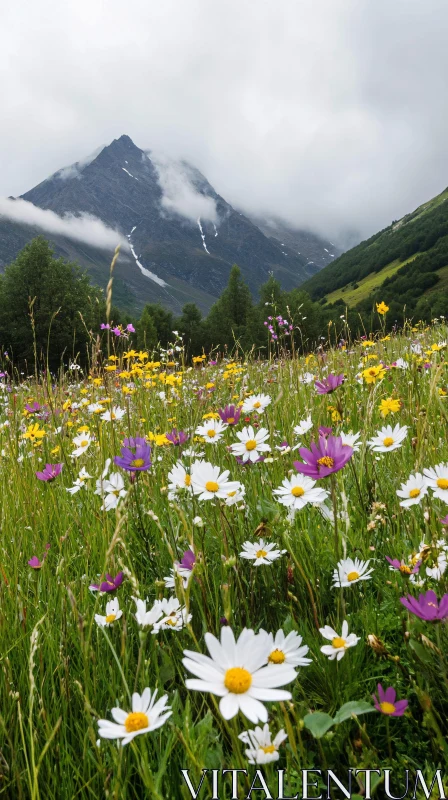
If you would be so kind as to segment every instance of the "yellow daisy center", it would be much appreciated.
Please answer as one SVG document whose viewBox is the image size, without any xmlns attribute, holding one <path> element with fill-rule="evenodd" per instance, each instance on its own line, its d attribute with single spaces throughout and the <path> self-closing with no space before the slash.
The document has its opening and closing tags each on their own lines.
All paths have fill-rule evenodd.
<svg viewBox="0 0 448 800">
<path fill-rule="evenodd" d="M 253 404 L 253 408 L 257 409 L 261 407 L 261 403 L 258 401 L 257 401 Z"/>
<path fill-rule="evenodd" d="M 421 492 L 421 490 L 417 488 L 416 488 L 409 490 L 409 494 L 410 498 L 415 498 L 419 496 Z"/>
<path fill-rule="evenodd" d="M 177 618 L 170 618 L 166 620 L 166 624 L 170 626 L 175 627 L 177 623 Z"/>
<path fill-rule="evenodd" d="M 252 682 L 252 676 L 248 670 L 238 667 L 227 669 L 224 679 L 224 684 L 228 691 L 235 694 L 242 694 L 247 692 L 251 686 Z"/>
<path fill-rule="evenodd" d="M 437 487 L 443 490 L 447 490 L 448 488 L 448 479 L 444 478 L 439 478 L 437 481 Z"/>
<path fill-rule="evenodd" d="M 360 575 L 357 571 L 352 571 L 347 574 L 347 580 L 350 582 L 355 581 L 359 579 Z"/>
<path fill-rule="evenodd" d="M 115 621 L 116 617 L 116 614 L 110 614 L 106 616 L 106 623 L 109 624 Z"/>
<path fill-rule="evenodd" d="M 385 437 L 383 441 L 383 445 L 386 447 L 390 447 L 393 443 L 394 445 L 394 439 L 391 437 Z"/>
<path fill-rule="evenodd" d="M 191 484 L 191 476 L 188 474 L 186 474 L 184 480 L 184 482 L 186 486 L 190 486 Z"/>
<path fill-rule="evenodd" d="M 233 492 L 229 492 L 228 491 L 227 496 L 231 498 L 235 496 L 236 495 L 236 491 L 231 491 Z"/>
<path fill-rule="evenodd" d="M 293 488 L 292 486 L 291 492 L 294 497 L 300 497 L 304 495 L 305 493 L 304 489 L 302 487 L 298 486 L 294 486 Z"/>
<path fill-rule="evenodd" d="M 346 640 L 341 637 L 337 636 L 332 639 L 332 645 L 335 649 L 338 648 L 345 647 L 346 645 Z"/>
<path fill-rule="evenodd" d="M 276 750 L 275 746 L 272 743 L 271 745 L 263 746 L 260 748 L 263 752 L 267 754 L 271 754 L 275 752 Z"/>
<path fill-rule="evenodd" d="M 124 726 L 127 732 L 130 733 L 138 731 L 148 727 L 149 725 L 149 719 L 147 715 L 141 712 L 132 712 L 128 714 L 128 715 L 124 723 Z"/>
<path fill-rule="evenodd" d="M 286 658 L 284 652 L 278 649 L 274 649 L 271 653 L 268 658 L 268 662 L 272 663 L 273 664 L 280 664 L 284 662 Z"/>
<path fill-rule="evenodd" d="M 83 447 L 87 446 L 89 443 L 89 441 L 87 440 L 82 440 L 80 446 Z"/>
<path fill-rule="evenodd" d="M 259 558 L 263 558 L 267 555 L 267 551 L 261 549 L 256 552 L 256 557 Z"/>
<path fill-rule="evenodd" d="M 136 459 L 132 461 L 131 462 L 131 466 L 136 467 L 141 467 L 145 464 L 144 459 L 143 459 L 139 458 L 141 459 Z"/>
<path fill-rule="evenodd" d="M 214 481 L 207 481 L 205 485 L 205 489 L 209 492 L 213 493 L 218 491 L 219 487 L 218 483 Z"/>
<path fill-rule="evenodd" d="M 334 466 L 334 459 L 328 456 L 325 456 L 317 460 L 317 464 L 320 466 L 324 466 L 330 468 Z"/>
<path fill-rule="evenodd" d="M 235 422 L 235 418 L 233 417 L 229 417 L 228 416 L 227 421 L 229 424 L 233 424 Z"/>
<path fill-rule="evenodd" d="M 207 436 L 210 438 L 214 438 L 216 434 L 216 431 L 213 429 L 209 429 L 207 432 Z"/>
<path fill-rule="evenodd" d="M 256 441 L 252 439 L 253 440 L 248 440 L 246 443 L 246 450 L 250 451 L 254 451 L 252 450 L 256 449 L 257 443 Z"/>
<path fill-rule="evenodd" d="M 379 704 L 382 712 L 385 714 L 391 714 L 395 712 L 395 706 L 391 703 L 385 701 Z"/>
</svg>

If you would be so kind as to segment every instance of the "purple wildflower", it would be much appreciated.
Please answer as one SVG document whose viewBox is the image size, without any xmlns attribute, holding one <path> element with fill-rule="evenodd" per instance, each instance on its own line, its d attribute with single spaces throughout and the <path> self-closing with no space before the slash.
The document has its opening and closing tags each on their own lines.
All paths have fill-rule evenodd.
<svg viewBox="0 0 448 800">
<path fill-rule="evenodd" d="M 124 445 L 121 449 L 121 456 L 114 456 L 114 463 L 126 470 L 130 472 L 145 471 L 151 467 L 151 448 L 144 438 L 139 437 L 125 439 Z"/>
<path fill-rule="evenodd" d="M 43 471 L 37 471 L 36 476 L 40 481 L 50 482 L 56 478 L 60 474 L 62 470 L 62 462 L 54 465 L 47 463 Z"/>
<path fill-rule="evenodd" d="M 121 336 L 121 331 L 119 327 L 116 327 L 112 329 L 113 333 L 118 337 Z"/>
<path fill-rule="evenodd" d="M 326 437 L 331 434 L 332 434 L 332 428 L 330 427 L 320 426 L 318 430 L 319 437 L 320 436 Z"/>
<path fill-rule="evenodd" d="M 116 591 L 120 586 L 123 582 L 124 576 L 123 572 L 119 572 L 114 579 L 110 574 L 106 573 L 105 578 L 107 579 L 99 584 L 93 584 L 88 587 L 93 591 L 99 591 L 103 593 L 108 593 Z"/>
<path fill-rule="evenodd" d="M 388 556 L 386 558 L 389 563 L 394 570 L 398 570 L 403 575 L 407 576 L 413 574 L 417 574 L 421 565 L 422 561 L 418 561 L 413 568 L 409 567 L 404 561 L 400 561 L 397 559 L 392 559 Z"/>
<path fill-rule="evenodd" d="M 135 332 L 135 329 L 132 323 L 129 323 L 127 326 L 127 331 L 131 333 Z"/>
<path fill-rule="evenodd" d="M 444 516 L 446 517 L 440 519 L 441 524 L 444 526 L 448 526 L 448 515 Z"/>
<path fill-rule="evenodd" d="M 312 442 L 309 450 L 305 448 L 300 448 L 299 451 L 301 457 L 305 463 L 294 461 L 294 466 L 297 471 L 314 479 L 323 478 L 342 469 L 351 458 L 353 454 L 353 448 L 347 445 L 343 445 L 341 437 L 335 437 L 329 434 L 328 438 L 320 436 L 318 445 Z"/>
<path fill-rule="evenodd" d="M 110 326 L 111 327 L 109 323 L 101 323 L 101 327 L 100 325 L 101 330 L 110 330 Z"/>
<path fill-rule="evenodd" d="M 408 700 L 406 699 L 396 701 L 396 690 L 390 686 L 385 691 L 380 683 L 377 685 L 378 697 L 374 694 L 372 695 L 374 702 L 375 708 L 381 713 L 388 716 L 402 716 L 408 706 Z"/>
<path fill-rule="evenodd" d="M 38 413 L 41 409 L 41 408 L 40 404 L 36 401 L 34 401 L 32 405 L 28 404 L 29 403 L 25 404 L 25 409 L 30 413 Z"/>
<path fill-rule="evenodd" d="M 238 407 L 233 404 L 227 405 L 222 409 L 218 409 L 218 413 L 222 421 L 230 425 L 234 425 L 238 424 L 241 414 L 241 407 Z"/>
<path fill-rule="evenodd" d="M 34 556 L 27 562 L 30 567 L 34 569 L 39 569 L 42 567 L 43 563 L 46 558 L 48 554 L 48 551 L 51 545 L 50 544 L 46 544 L 45 549 L 45 551 L 42 557 L 42 561 L 40 561 L 38 557 Z"/>
<path fill-rule="evenodd" d="M 344 381 L 344 374 L 336 375 L 329 374 L 328 376 L 320 381 L 315 381 L 315 389 L 318 394 L 326 394 L 334 392 Z"/>
<path fill-rule="evenodd" d="M 443 595 L 439 603 L 436 595 L 433 590 L 429 590 L 424 594 L 420 594 L 418 600 L 410 595 L 400 598 L 400 602 L 413 614 L 426 621 L 439 621 L 448 618 L 448 594 Z"/>
<path fill-rule="evenodd" d="M 192 571 L 196 561 L 196 556 L 192 550 L 188 550 L 184 552 L 182 559 L 179 563 L 178 566 L 184 569 Z"/>
<path fill-rule="evenodd" d="M 178 431 L 175 427 L 171 432 L 166 434 L 166 439 L 176 446 L 184 445 L 189 439 L 189 435 L 182 431 Z"/>
</svg>

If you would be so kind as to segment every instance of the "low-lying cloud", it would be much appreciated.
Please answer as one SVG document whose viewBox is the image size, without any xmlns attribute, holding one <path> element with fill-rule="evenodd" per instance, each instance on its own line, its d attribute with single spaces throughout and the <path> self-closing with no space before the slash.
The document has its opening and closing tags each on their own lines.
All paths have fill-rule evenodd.
<svg viewBox="0 0 448 800">
<path fill-rule="evenodd" d="M 52 176 L 61 180 L 68 180 L 76 178 L 79 179 L 85 167 L 94 161 L 94 160 L 104 148 L 102 144 L 86 157 L 74 163 L 59 170 Z"/>
<path fill-rule="evenodd" d="M 161 207 L 167 211 L 178 214 L 192 222 L 196 223 L 199 218 L 216 224 L 219 220 L 215 202 L 212 197 L 202 194 L 194 184 L 190 168 L 184 163 L 172 160 L 162 155 L 151 152 L 149 155 L 158 175 L 158 180 L 162 193 Z"/>
<path fill-rule="evenodd" d="M 128 243 L 121 233 L 109 227 L 95 217 L 85 214 L 78 216 L 68 214 L 61 216 L 50 210 L 44 210 L 23 199 L 0 198 L 0 218 L 5 217 L 15 222 L 35 227 L 53 234 L 80 241 L 100 249 L 113 250 L 120 243 L 123 249 L 129 250 Z"/>
</svg>

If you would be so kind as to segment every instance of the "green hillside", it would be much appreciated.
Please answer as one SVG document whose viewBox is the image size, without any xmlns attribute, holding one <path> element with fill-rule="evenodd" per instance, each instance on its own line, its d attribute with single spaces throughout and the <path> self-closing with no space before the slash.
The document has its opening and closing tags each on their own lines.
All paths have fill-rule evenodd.
<svg viewBox="0 0 448 800">
<path fill-rule="evenodd" d="M 360 311 L 368 312 L 375 301 L 385 300 L 391 308 L 392 315 L 400 317 L 405 306 L 407 316 L 417 313 L 430 304 L 431 308 L 437 305 L 436 314 L 448 312 L 448 202 L 448 188 L 431 200 L 345 253 L 301 286 L 313 297 L 327 307 L 342 305 Z"/>
</svg>

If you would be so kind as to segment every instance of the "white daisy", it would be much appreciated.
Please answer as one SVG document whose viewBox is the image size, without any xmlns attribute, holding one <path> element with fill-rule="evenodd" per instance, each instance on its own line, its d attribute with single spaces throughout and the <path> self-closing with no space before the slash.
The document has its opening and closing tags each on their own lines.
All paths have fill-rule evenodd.
<svg viewBox="0 0 448 800">
<path fill-rule="evenodd" d="M 400 502 L 400 506 L 407 507 L 420 503 L 423 498 L 427 493 L 428 489 L 427 481 L 421 473 L 417 473 L 410 476 L 406 482 L 401 484 L 401 489 L 396 491 L 396 495 L 404 499 Z"/>
<path fill-rule="evenodd" d="M 214 466 L 209 462 L 194 462 L 191 471 L 191 483 L 194 494 L 199 495 L 199 500 L 210 500 L 215 498 L 226 499 L 230 491 L 237 491 L 239 487 L 239 481 L 228 481 L 229 470 L 220 473 L 220 466 Z"/>
<path fill-rule="evenodd" d="M 447 556 L 446 552 L 442 552 L 438 554 L 436 564 L 432 567 L 426 567 L 426 572 L 427 576 L 432 578 L 436 580 L 440 580 L 446 571 L 447 565 Z"/>
<path fill-rule="evenodd" d="M 259 414 L 263 413 L 267 406 L 271 403 L 271 399 L 268 395 L 262 394 L 258 394 L 256 395 L 252 395 L 246 399 L 243 403 L 242 408 L 242 413 L 250 413 L 255 411 Z"/>
<path fill-rule="evenodd" d="M 361 434 L 360 432 L 356 433 L 345 433 L 341 431 L 339 435 L 341 439 L 344 446 L 348 446 L 352 447 L 355 452 L 359 451 L 361 446 L 362 442 L 359 441 Z"/>
<path fill-rule="evenodd" d="M 368 443 L 371 448 L 374 452 L 386 452 L 394 450 L 400 447 L 407 435 L 408 427 L 396 424 L 394 428 L 390 425 L 385 426 L 377 432 L 377 433 Z"/>
<path fill-rule="evenodd" d="M 109 477 L 101 481 L 103 504 L 100 510 L 104 510 L 108 511 L 117 508 L 119 501 L 127 495 L 127 492 L 124 488 L 124 479 L 120 473 L 111 473 Z M 101 493 L 97 491 L 94 493 Z"/>
<path fill-rule="evenodd" d="M 258 542 L 252 543 L 249 541 L 243 542 L 243 551 L 239 553 L 240 557 L 254 561 L 254 566 L 258 566 L 264 564 L 270 564 L 287 551 L 275 549 L 276 545 L 275 543 L 266 543 L 261 537 Z"/>
<path fill-rule="evenodd" d="M 100 403 L 93 403 L 88 405 L 87 409 L 89 413 L 95 414 L 99 414 L 103 412 L 104 408 L 102 404 Z"/>
<path fill-rule="evenodd" d="M 98 732 L 100 737 L 110 739 L 122 739 L 122 745 L 128 744 L 135 736 L 155 730 L 163 725 L 172 713 L 169 706 L 167 706 L 168 696 L 163 694 L 156 702 L 157 690 L 152 691 L 146 687 L 141 696 L 137 693 L 132 694 L 132 712 L 127 713 L 118 707 L 112 708 L 111 713 L 115 723 L 103 718 L 98 721 L 99 728 Z"/>
<path fill-rule="evenodd" d="M 106 603 L 105 616 L 95 614 L 95 620 L 97 624 L 101 627 L 109 627 L 117 620 L 121 618 L 122 612 L 119 607 L 119 602 L 117 598 L 113 598 Z"/>
<path fill-rule="evenodd" d="M 243 731 L 238 737 L 242 742 L 248 745 L 248 749 L 244 750 L 249 764 L 264 764 L 279 760 L 278 747 L 287 739 L 287 735 L 282 728 L 273 739 L 267 722 L 262 728 L 258 726 L 253 730 Z"/>
<path fill-rule="evenodd" d="M 291 631 L 287 636 L 280 628 L 275 635 L 261 631 L 259 633 L 266 633 L 270 644 L 270 651 L 268 657 L 268 665 L 285 665 L 294 668 L 301 666 L 306 666 L 312 662 L 312 659 L 305 657 L 309 650 L 308 646 L 302 644 L 302 637 L 295 631 Z"/>
<path fill-rule="evenodd" d="M 86 480 L 93 478 L 87 472 L 84 466 L 79 472 L 78 477 L 75 481 L 73 486 L 66 488 L 66 491 L 73 495 L 79 491 L 83 488 L 87 488 Z"/>
<path fill-rule="evenodd" d="M 112 410 L 107 410 L 103 413 L 101 415 L 100 419 L 104 421 L 119 421 L 126 415 L 126 411 L 117 406 L 113 406 Z"/>
<path fill-rule="evenodd" d="M 168 498 L 172 500 L 178 491 L 184 489 L 191 493 L 192 491 L 191 480 L 191 476 L 180 460 L 172 468 L 168 474 Z"/>
<path fill-rule="evenodd" d="M 188 586 L 191 578 L 193 574 L 193 569 L 189 569 L 186 567 L 180 565 L 179 562 L 175 562 L 174 568 L 170 570 L 170 575 L 165 577 L 164 576 L 165 587 L 171 589 L 175 590 L 175 575 L 179 575 L 182 581 L 183 587 L 185 590 Z"/>
<path fill-rule="evenodd" d="M 240 710 L 251 722 L 267 721 L 268 713 L 263 703 L 267 701 L 283 701 L 291 699 L 291 692 L 276 688 L 295 681 L 296 674 L 293 669 L 283 665 L 267 667 L 270 644 L 266 635 L 255 634 L 253 630 L 244 629 L 236 641 L 231 627 L 225 626 L 221 629 L 221 641 L 209 633 L 205 633 L 205 641 L 211 657 L 193 651 L 185 650 L 183 664 L 196 678 L 186 680 L 186 687 L 191 690 L 211 693 L 220 697 L 219 708 L 224 719 L 232 719 Z"/>
<path fill-rule="evenodd" d="M 309 416 L 305 419 L 300 421 L 299 424 L 294 427 L 294 431 L 298 436 L 302 436 L 306 434 L 313 426 L 311 415 L 307 415 Z"/>
<path fill-rule="evenodd" d="M 91 437 L 89 432 L 87 432 L 75 437 L 73 440 L 73 444 L 75 445 L 76 449 L 71 453 L 71 457 L 76 458 L 82 455 L 87 450 L 90 445 L 92 441 Z"/>
<path fill-rule="evenodd" d="M 368 569 L 370 559 L 364 562 L 355 557 L 355 559 L 347 558 L 338 562 L 337 567 L 333 573 L 333 587 L 343 588 L 348 587 L 361 580 L 368 580 L 374 568 Z"/>
<path fill-rule="evenodd" d="M 244 503 L 245 490 L 245 486 L 238 482 L 238 488 L 228 492 L 225 502 L 226 506 L 231 506 L 241 502 Z"/>
<path fill-rule="evenodd" d="M 160 606 L 160 601 L 156 600 L 153 605 L 148 611 L 146 608 L 146 601 L 136 597 L 131 598 L 135 601 L 137 609 L 135 613 L 135 617 L 138 624 L 142 627 L 148 627 L 154 625 L 159 620 L 162 615 L 162 610 Z"/>
<path fill-rule="evenodd" d="M 255 433 L 253 426 L 248 426 L 235 433 L 240 442 L 231 445 L 231 451 L 234 455 L 242 458 L 243 462 L 251 461 L 255 462 L 259 459 L 263 452 L 270 451 L 270 445 L 265 442 L 269 436 L 269 432 L 266 428 L 261 428 Z"/>
<path fill-rule="evenodd" d="M 408 369 L 409 365 L 407 361 L 406 362 L 403 358 L 399 358 L 394 362 L 393 366 L 400 369 L 404 370 Z"/>
<path fill-rule="evenodd" d="M 427 485 L 431 488 L 435 497 L 447 503 L 448 503 L 448 463 L 441 463 L 432 468 L 424 469 L 423 473 L 425 477 Z"/>
<path fill-rule="evenodd" d="M 152 632 L 154 634 L 158 633 L 161 630 L 180 630 L 191 621 L 192 615 L 187 612 L 185 606 L 181 606 L 179 600 L 175 597 L 160 600 L 160 608 L 162 616 L 154 625 Z"/>
<path fill-rule="evenodd" d="M 314 383 L 315 377 L 312 373 L 308 372 L 305 372 L 300 378 L 300 382 L 307 384 Z"/>
<path fill-rule="evenodd" d="M 224 432 L 228 426 L 220 420 L 212 419 L 207 419 L 203 424 L 198 426 L 194 432 L 199 436 L 201 436 L 209 443 L 215 444 L 221 439 Z"/>
<path fill-rule="evenodd" d="M 327 491 L 319 487 L 314 489 L 316 482 L 307 476 L 299 475 L 292 475 L 291 478 L 285 478 L 279 488 L 273 490 L 273 494 L 277 496 L 277 501 L 289 508 L 296 510 L 302 509 L 308 503 L 315 503 L 319 504 L 325 501 L 329 494 Z"/>
<path fill-rule="evenodd" d="M 361 638 L 353 634 L 348 634 L 348 622 L 344 621 L 342 625 L 342 631 L 340 636 L 334 629 L 327 625 L 323 628 L 319 628 L 320 632 L 324 638 L 331 641 L 331 645 L 325 645 L 321 647 L 321 652 L 328 656 L 330 660 L 341 660 L 347 649 L 356 645 Z"/>
</svg>

